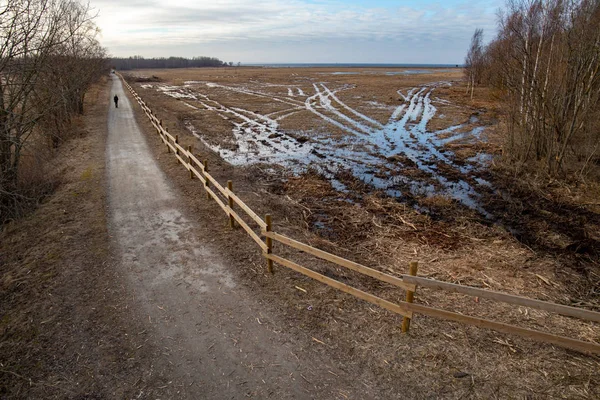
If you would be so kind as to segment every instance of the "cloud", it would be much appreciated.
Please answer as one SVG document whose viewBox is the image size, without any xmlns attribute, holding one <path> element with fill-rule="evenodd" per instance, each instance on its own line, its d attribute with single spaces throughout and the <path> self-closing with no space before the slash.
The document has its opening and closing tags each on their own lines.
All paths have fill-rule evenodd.
<svg viewBox="0 0 600 400">
<path fill-rule="evenodd" d="M 366 4 L 336 1 L 264 0 L 179 1 L 175 2 L 157 1 L 135 1 L 121 2 L 110 0 L 92 0 L 92 6 L 98 9 L 99 15 L 97 22 L 102 31 L 101 41 L 113 53 L 119 55 L 139 54 L 134 49 L 161 48 L 165 50 L 176 48 L 201 47 L 213 43 L 242 48 L 244 43 L 267 46 L 269 42 L 305 43 L 329 41 L 346 42 L 346 47 L 351 48 L 353 41 L 386 41 L 412 43 L 416 46 L 434 42 L 468 41 L 476 26 L 493 31 L 495 24 L 494 10 L 499 2 L 490 1 L 481 3 L 432 3 L 422 2 L 414 6 L 398 6 L 396 2 L 374 1 Z"/>
</svg>

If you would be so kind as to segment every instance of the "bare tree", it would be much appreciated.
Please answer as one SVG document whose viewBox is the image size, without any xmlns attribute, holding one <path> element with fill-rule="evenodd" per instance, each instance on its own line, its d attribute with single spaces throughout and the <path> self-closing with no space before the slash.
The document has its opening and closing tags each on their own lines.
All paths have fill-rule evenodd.
<svg viewBox="0 0 600 400">
<path fill-rule="evenodd" d="M 99 31 L 93 22 L 94 17 L 90 12 L 89 6 L 74 2 L 62 3 L 68 9 L 62 31 L 63 39 L 60 44 L 56 46 L 49 61 L 41 73 L 42 84 L 38 85 L 36 92 L 38 104 L 45 104 L 47 111 L 42 121 L 44 134 L 50 138 L 55 148 L 62 139 L 61 134 L 70 123 L 72 115 L 83 113 L 84 96 L 87 90 L 107 68 L 105 49 L 101 47 L 96 39 Z"/>
<path fill-rule="evenodd" d="M 465 74 L 468 82 L 467 89 L 467 94 L 470 88 L 471 94 L 471 100 L 473 97 L 473 93 L 475 85 L 480 83 L 484 65 L 483 29 L 477 28 L 474 33 L 471 42 L 465 61 Z"/>
<path fill-rule="evenodd" d="M 37 138 L 45 135 L 40 129 L 48 118 L 56 117 L 68 122 L 73 112 L 73 99 L 80 99 L 93 78 L 84 79 L 80 76 L 61 75 L 62 80 L 56 79 L 57 75 L 53 70 L 63 57 L 71 57 L 81 62 L 79 71 L 85 70 L 84 65 L 90 65 L 83 55 L 86 49 L 95 49 L 95 56 L 101 56 L 100 48 L 90 30 L 93 26 L 86 7 L 76 2 L 64 0 L 10 0 L 0 2 L 0 223 L 17 214 L 26 197 L 19 183 L 19 174 L 23 151 L 28 143 L 38 143 Z M 73 85 L 73 80 L 79 81 Z"/>
<path fill-rule="evenodd" d="M 487 47 L 484 57 L 489 82 L 504 93 L 508 129 L 506 154 L 522 166 L 530 160 L 543 161 L 548 172 L 553 175 L 564 173 L 566 169 L 578 169 L 583 174 L 593 163 L 600 149 L 600 133 L 598 129 L 600 111 L 600 0 L 517 0 L 508 2 L 506 14 L 501 15 L 498 37 Z"/>
</svg>

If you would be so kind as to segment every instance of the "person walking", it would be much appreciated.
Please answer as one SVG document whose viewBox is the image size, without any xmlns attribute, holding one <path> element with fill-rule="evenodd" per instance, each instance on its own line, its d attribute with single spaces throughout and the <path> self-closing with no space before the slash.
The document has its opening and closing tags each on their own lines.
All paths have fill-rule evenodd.
<svg viewBox="0 0 600 400">
<path fill-rule="evenodd" d="M 115 105 L 116 108 L 118 108 L 118 101 L 119 99 L 117 95 L 115 94 L 114 98 L 113 98 Z"/>
</svg>

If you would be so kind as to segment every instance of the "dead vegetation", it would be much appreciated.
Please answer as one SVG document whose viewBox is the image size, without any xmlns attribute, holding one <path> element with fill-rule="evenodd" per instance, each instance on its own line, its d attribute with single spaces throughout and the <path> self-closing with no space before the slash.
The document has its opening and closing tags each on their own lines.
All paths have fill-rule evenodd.
<svg viewBox="0 0 600 400">
<path fill-rule="evenodd" d="M 140 83 L 155 82 L 159 82 L 163 81 L 158 77 L 154 75 L 150 76 L 136 76 L 134 79 L 134 81 Z"/>
<path fill-rule="evenodd" d="M 476 30 L 467 58 L 468 69 L 472 82 L 471 88 L 480 83 L 494 88 L 500 95 L 502 107 L 505 111 L 505 158 L 512 161 L 513 166 L 524 170 L 531 165 L 544 169 L 552 178 L 578 175 L 584 179 L 588 173 L 598 174 L 597 164 L 600 139 L 598 132 L 600 89 L 599 29 L 600 25 L 600 2 L 593 0 L 579 0 L 567 2 L 555 0 L 536 0 L 532 1 L 510 1 L 500 15 L 497 35 L 491 43 L 484 47 L 481 42 L 482 30 Z"/>
<path fill-rule="evenodd" d="M 86 115 L 75 119 L 76 134 L 67 139 L 53 160 L 53 177 L 60 177 L 53 193 L 34 211 L 25 217 L 4 225 L 0 237 L 0 399 L 32 399 L 134 398 L 142 392 L 152 392 L 162 398 L 162 391 L 155 388 L 166 384 L 156 373 L 156 359 L 152 360 L 153 347 L 132 310 L 131 294 L 126 290 L 123 279 L 110 255 L 110 240 L 105 216 L 104 153 L 106 130 L 106 114 L 109 95 L 106 87 L 93 86 L 86 99 Z M 153 368 L 143 369 L 153 363 Z"/>
<path fill-rule="evenodd" d="M 486 209 L 494 211 L 495 219 L 489 220 L 444 196 L 413 196 L 406 201 L 399 201 L 375 190 L 342 170 L 337 177 L 349 190 L 344 193 L 338 191 L 314 168 L 300 174 L 292 174 L 273 164 L 266 163 L 234 168 L 201 145 L 182 122 L 168 125 L 170 132 L 177 133 L 185 146 L 191 144 L 208 159 L 212 174 L 222 182 L 233 178 L 236 191 L 260 215 L 272 213 L 277 231 L 319 248 L 392 274 L 406 273 L 410 260 L 420 260 L 419 275 L 549 301 L 599 310 L 598 285 L 598 257 L 580 254 L 583 248 L 565 240 L 558 253 L 532 244 L 539 238 L 553 237 L 562 223 L 540 226 L 547 211 L 540 211 L 530 223 L 536 234 L 528 239 L 515 234 L 512 223 L 534 215 L 539 206 L 552 206 L 537 201 L 536 190 L 515 184 L 515 176 L 503 176 L 504 167 L 495 159 L 491 169 L 480 175 L 502 190 L 490 190 L 483 199 Z M 398 377 L 403 377 L 401 387 L 412 390 L 415 398 L 438 396 L 450 398 L 553 397 L 594 398 L 600 395 L 597 373 L 600 368 L 599 359 L 488 331 L 419 316 L 413 321 L 410 337 L 399 334 L 400 318 L 335 291 L 281 267 L 277 267 L 274 280 L 265 274 L 264 260 L 248 238 L 238 232 L 231 233 L 223 216 L 222 249 L 227 253 L 230 234 L 252 253 L 240 273 L 261 290 L 255 293 L 270 303 L 279 305 L 293 327 L 302 329 L 339 362 L 374 376 L 384 393 L 397 393 Z M 419 289 L 416 302 L 594 342 L 600 341 L 600 329 L 597 325 L 524 308 L 513 308 L 486 300 L 424 289 Z M 498 155 L 502 154 L 496 122 L 500 111 L 491 98 L 480 99 L 483 88 L 476 87 L 473 104 L 464 95 L 465 85 L 457 84 L 436 95 L 453 103 L 449 117 L 475 113 L 489 128 L 485 133 L 488 142 L 448 144 L 457 158 L 465 160 L 481 150 Z M 333 278 L 392 300 L 400 299 L 402 292 L 288 249 L 278 248 L 276 253 Z M 136 88 L 150 105 L 159 104 L 164 121 L 176 121 L 182 107 L 179 102 L 148 90 Z M 213 75 L 210 79 L 242 81 L 247 78 L 270 80 L 267 75 L 290 77 L 290 71 L 249 70 L 222 77 L 217 70 L 201 72 Z M 571 199 L 572 205 L 588 203 L 588 211 L 598 213 L 591 186 L 575 193 L 572 188 L 561 188 L 549 198 L 558 201 L 558 192 Z M 166 155 L 160 162 L 185 192 L 190 192 L 187 174 Z M 199 187 L 188 199 L 192 204 L 205 202 Z M 559 208 L 551 211 L 566 221 L 569 215 Z M 214 129 L 214 137 L 230 135 L 229 130 Z M 408 171 L 412 170 L 399 154 L 396 161 Z M 583 213 L 589 218 L 586 226 L 596 224 L 593 216 Z M 157 153 L 165 151 L 156 137 Z M 184 79 L 198 79 L 184 73 Z M 581 264 L 589 271 L 581 274 Z"/>
<path fill-rule="evenodd" d="M 72 122 L 75 116 L 83 113 L 84 98 L 87 91 L 105 70 L 103 50 L 96 39 L 97 32 L 89 6 L 73 1 L 17 0 L 0 4 L 0 76 L 0 225 L 19 217 L 35 206 L 54 184 L 43 179 L 53 152 L 73 130 Z"/>
</svg>

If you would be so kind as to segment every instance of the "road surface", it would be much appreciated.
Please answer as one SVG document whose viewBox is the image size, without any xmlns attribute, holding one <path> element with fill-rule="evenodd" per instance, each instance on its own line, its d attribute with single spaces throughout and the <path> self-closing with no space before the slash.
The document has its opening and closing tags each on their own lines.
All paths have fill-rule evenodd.
<svg viewBox="0 0 600 400">
<path fill-rule="evenodd" d="M 155 161 L 134 116 L 131 104 L 119 79 L 113 75 L 110 97 L 119 96 L 119 108 L 110 101 L 107 148 L 107 174 L 109 205 L 109 229 L 116 245 L 117 256 L 129 279 L 128 284 L 139 308 L 135 313 L 148 320 L 148 342 L 161 351 L 156 353 L 156 372 L 170 377 L 161 388 L 167 397 L 188 398 L 366 398 L 365 387 L 356 391 L 351 387 L 360 385 L 314 352 L 303 353 L 304 341 L 278 329 L 282 324 L 241 285 L 227 269 L 226 262 L 207 244 L 198 239 L 198 231 L 211 229 L 196 220 L 213 216 L 185 216 L 179 204 L 178 196 Z"/>
</svg>

